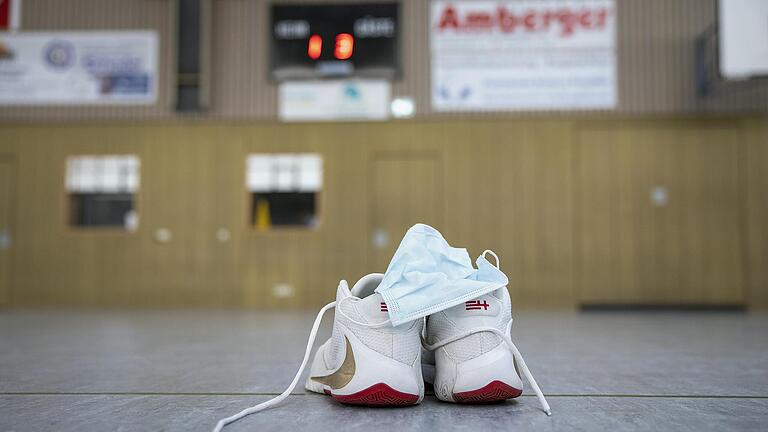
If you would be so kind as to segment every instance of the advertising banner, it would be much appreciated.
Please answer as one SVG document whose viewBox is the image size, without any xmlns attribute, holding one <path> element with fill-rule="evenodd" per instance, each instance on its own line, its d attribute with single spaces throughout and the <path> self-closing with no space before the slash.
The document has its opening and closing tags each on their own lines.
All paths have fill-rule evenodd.
<svg viewBox="0 0 768 432">
<path fill-rule="evenodd" d="M 157 97 L 158 65 L 158 37 L 154 31 L 96 31 L 90 32 L 46 32 L 0 33 L 0 105 L 134 104 L 153 104 Z"/>
<path fill-rule="evenodd" d="M 437 1 L 432 1 L 430 26 L 431 52 L 432 104 L 436 111 L 610 109 L 616 106 L 615 4 L 613 0 Z"/>
</svg>

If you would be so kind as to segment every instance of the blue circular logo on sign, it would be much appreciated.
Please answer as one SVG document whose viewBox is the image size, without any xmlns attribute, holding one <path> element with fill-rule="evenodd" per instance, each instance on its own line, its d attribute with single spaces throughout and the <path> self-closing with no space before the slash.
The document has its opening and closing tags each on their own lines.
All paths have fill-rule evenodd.
<svg viewBox="0 0 768 432">
<path fill-rule="evenodd" d="M 60 40 L 52 40 L 46 47 L 44 51 L 44 59 L 47 64 L 54 69 L 63 70 L 71 67 L 74 62 L 75 52 L 74 46 L 71 42 Z"/>
</svg>

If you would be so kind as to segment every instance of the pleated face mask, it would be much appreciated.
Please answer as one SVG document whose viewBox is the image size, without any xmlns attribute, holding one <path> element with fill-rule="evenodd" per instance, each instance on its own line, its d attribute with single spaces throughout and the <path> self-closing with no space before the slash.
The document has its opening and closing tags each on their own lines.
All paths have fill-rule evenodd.
<svg viewBox="0 0 768 432">
<path fill-rule="evenodd" d="M 438 230 L 424 224 L 416 224 L 407 231 L 392 259 L 376 292 L 380 294 L 387 305 L 391 325 L 396 326 L 443 310 L 491 292 L 508 284 L 508 277 L 485 258 L 486 251 L 476 259 L 477 269 L 473 268 L 467 249 L 451 247 Z"/>
</svg>

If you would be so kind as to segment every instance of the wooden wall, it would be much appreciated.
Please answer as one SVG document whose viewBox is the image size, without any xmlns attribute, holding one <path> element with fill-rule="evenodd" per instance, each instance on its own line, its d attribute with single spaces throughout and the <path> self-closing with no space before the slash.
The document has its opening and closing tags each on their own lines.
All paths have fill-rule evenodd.
<svg viewBox="0 0 768 432">
<path fill-rule="evenodd" d="M 748 257 L 746 265 L 747 278 L 750 295 L 750 304 L 762 308 L 768 308 L 768 121 L 762 120 L 748 120 L 745 125 L 744 140 L 746 149 L 742 165 L 745 179 L 745 189 L 743 193 L 744 216 L 743 223 L 746 228 L 744 235 L 745 251 Z"/>
<path fill-rule="evenodd" d="M 743 246 L 741 216 L 741 156 L 744 151 L 740 123 L 729 121 L 667 122 L 653 121 L 620 126 L 598 123 L 579 130 L 575 163 L 579 188 L 576 198 L 580 301 L 584 303 L 634 304 L 638 303 L 679 304 L 740 304 L 744 303 Z M 653 191 L 663 194 L 653 201 Z"/>
<path fill-rule="evenodd" d="M 666 119 L 627 120 L 501 119 L 333 124 L 253 124 L 193 123 L 155 124 L 10 125 L 0 128 L 0 156 L 16 164 L 10 304 L 16 307 L 35 305 L 315 307 L 331 300 L 339 278 L 355 280 L 369 271 L 380 271 L 409 224 L 421 221 L 434 224 L 453 244 L 466 246 L 475 256 L 488 247 L 498 252 L 510 280 L 514 301 L 521 307 L 573 307 L 580 303 L 683 303 L 768 305 L 768 175 L 768 122 L 764 119 Z M 321 153 L 324 159 L 324 185 L 320 200 L 321 224 L 317 231 L 293 229 L 261 233 L 249 228 L 244 180 L 245 156 L 252 152 L 307 152 Z M 64 160 L 71 154 L 136 153 L 141 159 L 141 186 L 137 199 L 140 220 L 137 232 L 75 230 L 65 224 Z M 669 189 L 669 205 L 654 208 L 649 197 L 651 187 L 662 185 Z M 388 231 L 390 242 L 381 250 L 372 247 L 371 237 L 378 228 Z M 273 294 L 275 284 L 290 284 L 296 293 L 284 299 Z M 153 235 L 158 228 L 168 228 L 173 236 L 168 243 L 158 243 Z M 229 242 L 218 241 L 216 231 L 223 228 L 232 232 Z"/>
</svg>

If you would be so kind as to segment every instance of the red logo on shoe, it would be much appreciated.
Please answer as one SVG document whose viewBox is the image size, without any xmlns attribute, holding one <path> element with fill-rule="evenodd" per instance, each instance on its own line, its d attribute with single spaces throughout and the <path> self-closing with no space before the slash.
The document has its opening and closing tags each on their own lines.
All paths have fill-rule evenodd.
<svg viewBox="0 0 768 432">
<path fill-rule="evenodd" d="M 380 305 L 380 311 L 383 312 L 388 312 L 388 308 L 386 303 L 385 302 L 381 302 Z"/>
<path fill-rule="evenodd" d="M 488 310 L 489 305 L 485 299 L 482 303 L 478 300 L 471 300 L 473 301 L 469 301 L 465 302 L 465 308 L 467 311 L 472 310 Z"/>
</svg>

